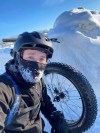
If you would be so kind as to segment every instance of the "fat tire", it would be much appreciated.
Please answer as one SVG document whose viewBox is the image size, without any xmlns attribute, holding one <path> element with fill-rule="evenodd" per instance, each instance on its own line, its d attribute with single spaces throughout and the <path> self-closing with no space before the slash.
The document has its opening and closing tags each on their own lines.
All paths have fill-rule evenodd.
<svg viewBox="0 0 100 133">
<path fill-rule="evenodd" d="M 95 94 L 93 89 L 89 82 L 83 74 L 74 68 L 69 65 L 57 62 L 52 62 L 47 64 L 45 72 L 44 71 L 45 76 L 53 72 L 53 73 L 57 73 L 65 77 L 70 81 L 72 82 L 72 83 L 76 88 L 79 93 L 82 100 L 83 100 L 84 105 L 84 109 L 83 113 L 84 112 L 81 119 L 78 123 L 74 125 L 70 125 L 69 127 L 72 132 L 73 133 L 80 133 L 84 132 L 90 128 L 92 126 L 96 119 L 97 113 L 97 102 Z"/>
</svg>

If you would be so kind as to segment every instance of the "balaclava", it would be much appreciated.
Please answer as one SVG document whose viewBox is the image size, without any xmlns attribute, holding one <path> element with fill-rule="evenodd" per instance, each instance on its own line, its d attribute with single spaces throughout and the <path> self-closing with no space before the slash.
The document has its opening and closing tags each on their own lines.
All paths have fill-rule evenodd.
<svg viewBox="0 0 100 133">
<path fill-rule="evenodd" d="M 46 65 L 47 64 L 39 63 L 41 62 L 32 61 L 28 61 L 21 58 L 19 63 L 18 64 L 18 69 L 23 78 L 26 82 L 35 83 L 39 82 L 43 75 Z"/>
</svg>

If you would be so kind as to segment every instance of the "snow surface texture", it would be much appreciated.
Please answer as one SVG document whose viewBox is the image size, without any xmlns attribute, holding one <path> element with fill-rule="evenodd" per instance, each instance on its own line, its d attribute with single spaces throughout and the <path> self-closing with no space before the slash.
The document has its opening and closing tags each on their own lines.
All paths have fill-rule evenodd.
<svg viewBox="0 0 100 133">
<path fill-rule="evenodd" d="M 54 24 L 53 28 L 48 34 L 49 37 L 57 37 L 58 39 L 61 43 L 54 43 L 54 51 L 55 49 L 54 55 L 51 61 L 60 62 L 62 62 L 70 65 L 76 68 L 84 74 L 89 81 L 93 87 L 97 96 L 98 104 L 98 116 L 95 123 L 90 130 L 89 130 L 85 133 L 100 133 L 100 108 L 100 89 L 99 91 L 100 85 L 99 83 L 100 79 L 100 60 L 99 62 L 100 56 L 99 54 L 100 50 L 100 14 L 94 11 L 90 11 L 85 9 L 75 9 L 73 10 L 64 12 L 57 18 Z M 0 51 L 0 73 L 3 73 L 4 71 L 4 65 L 11 57 L 9 54 L 10 48 L 1 48 Z M 44 129 L 50 133 L 50 126 L 47 121 L 46 128 Z"/>
<path fill-rule="evenodd" d="M 50 38 L 58 38 L 58 41 L 60 41 L 60 43 L 53 43 L 54 49 L 54 53 L 53 57 L 51 61 L 60 62 L 62 62 L 70 65 L 74 67 L 83 73 L 89 81 L 93 88 L 97 97 L 98 101 L 98 116 L 96 121 L 92 128 L 86 133 L 98 133 L 100 132 L 100 128 L 99 124 L 100 120 L 100 63 L 99 58 L 100 60 L 100 53 L 99 55 L 100 49 L 100 13 L 93 11 L 92 11 L 85 9 L 72 9 L 74 10 L 66 11 L 60 15 L 59 15 L 54 24 L 52 29 L 49 31 L 48 36 Z"/>
<path fill-rule="evenodd" d="M 10 53 L 10 48 L 0 48 L 0 74 L 4 72 L 5 69 L 4 66 L 7 61 L 11 59 L 11 57 L 9 53 Z"/>
</svg>

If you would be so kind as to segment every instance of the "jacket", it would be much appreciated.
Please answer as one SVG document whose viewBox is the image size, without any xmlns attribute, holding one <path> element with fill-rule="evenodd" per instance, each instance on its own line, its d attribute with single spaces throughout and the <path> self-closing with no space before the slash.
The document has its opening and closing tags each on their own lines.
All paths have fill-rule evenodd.
<svg viewBox="0 0 100 133">
<path fill-rule="evenodd" d="M 43 78 L 40 83 L 34 84 L 28 84 L 22 79 L 21 75 L 17 72 L 11 71 L 10 68 L 11 65 L 14 65 L 14 60 L 12 60 L 6 64 L 6 72 L 12 76 L 17 84 L 19 85 L 21 94 L 21 102 L 18 110 L 15 115 L 11 124 L 7 126 L 5 126 L 7 118 L 8 115 L 12 106 L 16 95 L 13 83 L 4 75 L 1 75 L 0 78 L 0 133 L 38 133 L 42 133 L 42 123 L 40 113 L 40 110 L 48 120 L 52 112 L 56 111 L 56 109 L 53 105 L 47 93 L 46 86 L 44 83 Z M 18 79 L 15 77 L 19 77 Z"/>
</svg>

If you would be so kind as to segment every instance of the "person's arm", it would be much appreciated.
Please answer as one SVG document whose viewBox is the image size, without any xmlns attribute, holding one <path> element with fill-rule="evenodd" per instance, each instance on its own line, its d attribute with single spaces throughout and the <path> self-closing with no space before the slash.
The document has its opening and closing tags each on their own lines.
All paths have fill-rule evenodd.
<svg viewBox="0 0 100 133">
<path fill-rule="evenodd" d="M 56 109 L 51 101 L 51 100 L 48 94 L 47 93 L 47 89 L 43 79 L 42 80 L 42 88 L 43 86 L 42 90 L 43 88 L 42 98 L 43 98 L 41 106 L 41 111 L 44 116 L 48 119 L 49 119 L 49 118 L 53 111 L 54 112 L 58 110 Z"/>
<path fill-rule="evenodd" d="M 10 99 L 8 92 L 9 87 L 8 89 L 7 87 L 4 83 L 0 83 L 0 133 L 6 133 L 4 131 L 6 119 L 7 118 L 7 114 L 9 114 L 9 97 Z"/>
</svg>

